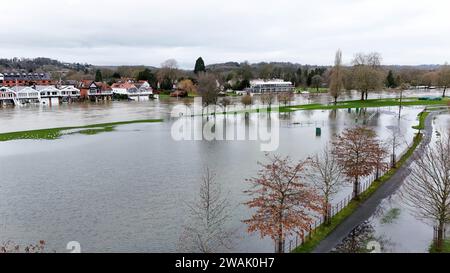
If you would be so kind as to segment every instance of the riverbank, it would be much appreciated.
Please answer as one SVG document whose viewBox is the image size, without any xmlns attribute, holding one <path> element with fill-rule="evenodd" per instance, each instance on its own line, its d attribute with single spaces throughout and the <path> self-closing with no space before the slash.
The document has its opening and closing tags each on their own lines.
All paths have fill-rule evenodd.
<svg viewBox="0 0 450 273">
<path fill-rule="evenodd" d="M 421 153 L 418 149 L 420 143 L 422 147 L 428 144 L 431 137 L 432 127 L 431 123 L 432 115 L 424 114 L 428 112 L 422 112 L 419 117 L 419 124 L 415 127 L 426 129 L 426 141 L 422 142 L 424 134 L 419 131 L 413 141 L 411 146 L 397 163 L 396 168 L 392 168 L 384 175 L 372 183 L 370 187 L 360 196 L 360 200 L 352 200 L 347 207 L 344 208 L 331 219 L 331 224 L 327 226 L 323 225 L 316 229 L 307 241 L 302 245 L 293 250 L 294 253 L 304 253 L 313 252 L 320 253 L 329 252 L 350 233 L 352 229 L 369 217 L 382 199 L 396 191 L 404 179 L 409 173 L 408 167 L 412 162 L 411 156 L 416 153 Z"/>
<path fill-rule="evenodd" d="M 121 125 L 131 124 L 138 123 L 147 123 L 162 122 L 162 119 L 147 119 L 145 120 L 138 120 L 104 123 L 94 124 L 82 126 L 78 126 L 64 127 L 43 129 L 22 131 L 3 133 L 0 134 L 0 142 L 22 139 L 35 139 L 50 140 L 57 139 L 64 135 L 77 134 L 94 135 L 103 132 L 109 132 L 114 131 L 115 127 Z"/>
</svg>

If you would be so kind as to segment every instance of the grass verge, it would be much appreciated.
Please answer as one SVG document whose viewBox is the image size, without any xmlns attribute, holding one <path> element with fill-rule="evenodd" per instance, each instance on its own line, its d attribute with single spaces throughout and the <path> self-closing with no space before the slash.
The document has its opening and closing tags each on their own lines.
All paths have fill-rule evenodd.
<svg viewBox="0 0 450 273">
<path fill-rule="evenodd" d="M 83 126 L 64 127 L 43 129 L 23 131 L 4 133 L 0 133 L 0 142 L 21 139 L 40 139 L 51 140 L 56 139 L 64 135 L 79 133 L 79 134 L 92 135 L 103 132 L 109 132 L 114 131 L 115 127 L 121 125 L 131 124 L 138 123 L 145 123 L 162 122 L 162 119 L 148 119 L 144 120 L 138 120 L 126 121 L 107 123 L 95 124 Z M 65 131 L 74 131 L 72 132 L 63 132 Z"/>
<path fill-rule="evenodd" d="M 397 163 L 397 167 L 391 169 L 384 175 L 377 180 L 373 182 L 369 188 L 364 192 L 360 196 L 360 200 L 352 200 L 347 207 L 344 208 L 331 219 L 331 224 L 327 226 L 325 225 L 318 227 L 306 241 L 304 244 L 296 248 L 291 252 L 296 253 L 308 253 L 314 250 L 317 245 L 324 239 L 340 224 L 348 217 L 355 212 L 359 205 L 366 201 L 379 187 L 387 181 L 396 173 L 397 169 L 401 167 L 411 156 L 422 140 L 422 134 L 418 133 L 415 137 L 412 145 Z"/>
<path fill-rule="evenodd" d="M 437 251 L 436 247 L 434 243 L 435 242 L 432 242 L 429 248 L 429 253 L 450 253 L 450 240 L 445 240 L 443 244 L 443 247 L 442 251 Z"/>
</svg>

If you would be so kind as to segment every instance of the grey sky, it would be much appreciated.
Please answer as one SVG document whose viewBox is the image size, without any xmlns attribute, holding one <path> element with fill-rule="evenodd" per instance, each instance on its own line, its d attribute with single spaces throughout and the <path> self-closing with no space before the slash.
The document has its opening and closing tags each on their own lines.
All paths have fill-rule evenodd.
<svg viewBox="0 0 450 273">
<path fill-rule="evenodd" d="M 45 56 L 71 62 L 84 62 L 101 65 L 142 64 L 158 66 L 166 59 L 175 58 L 183 68 L 190 68 L 198 56 L 202 56 L 207 64 L 228 61 L 286 61 L 313 64 L 332 64 L 335 49 L 342 48 L 345 62 L 349 62 L 354 53 L 376 51 L 381 53 L 385 64 L 420 64 L 443 63 L 450 60 L 450 1 L 444 0 L 365 0 L 321 0 L 317 1 L 289 0 L 150 0 L 146 1 L 134 0 L 121 1 L 115 0 L 10 0 L 2 2 L 2 19 L 0 57 L 30 57 Z"/>
</svg>

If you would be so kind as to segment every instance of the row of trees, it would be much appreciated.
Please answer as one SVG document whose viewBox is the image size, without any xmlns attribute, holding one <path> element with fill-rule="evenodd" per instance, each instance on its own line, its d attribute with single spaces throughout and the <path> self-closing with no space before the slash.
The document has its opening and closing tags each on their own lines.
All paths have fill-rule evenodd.
<svg viewBox="0 0 450 273">
<path fill-rule="evenodd" d="M 417 86 L 422 85 L 427 87 L 436 86 L 440 87 L 444 90 L 442 96 L 445 97 L 447 88 L 450 86 L 450 67 L 446 64 L 442 66 L 437 70 L 433 71 L 422 71 L 407 69 L 399 70 L 397 73 L 392 70 L 387 71 L 381 66 L 382 58 L 380 54 L 376 53 L 371 53 L 367 54 L 361 53 L 356 54 L 353 60 L 351 67 L 346 67 L 342 65 L 342 53 L 339 49 L 336 54 L 334 65 L 330 70 L 329 77 L 329 92 L 336 103 L 343 90 L 358 90 L 361 94 L 361 100 L 367 99 L 369 92 L 380 90 L 384 88 L 395 88 L 403 90 L 413 86 Z"/>
</svg>

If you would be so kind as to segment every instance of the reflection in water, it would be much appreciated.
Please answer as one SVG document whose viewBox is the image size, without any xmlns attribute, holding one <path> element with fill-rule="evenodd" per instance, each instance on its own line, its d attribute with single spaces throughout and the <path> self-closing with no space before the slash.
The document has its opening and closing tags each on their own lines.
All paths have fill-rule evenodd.
<svg viewBox="0 0 450 273">
<path fill-rule="evenodd" d="M 390 240 L 382 236 L 376 236 L 374 227 L 369 221 L 365 221 L 365 222 L 353 229 L 347 237 L 337 246 L 333 252 L 340 253 L 368 253 L 374 251 L 391 252 L 388 250 L 392 248 L 393 244 Z M 372 249 L 373 244 L 379 246 L 379 249 Z"/>
</svg>

